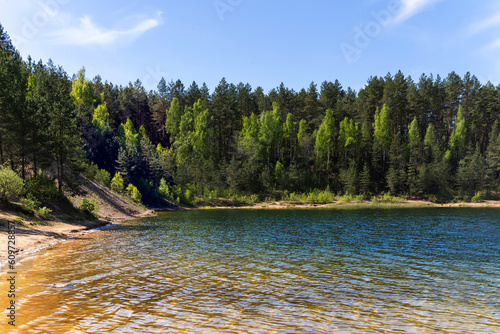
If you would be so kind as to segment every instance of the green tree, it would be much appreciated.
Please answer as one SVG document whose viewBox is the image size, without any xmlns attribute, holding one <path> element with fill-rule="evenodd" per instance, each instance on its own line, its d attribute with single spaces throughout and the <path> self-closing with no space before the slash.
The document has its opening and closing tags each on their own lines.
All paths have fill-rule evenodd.
<svg viewBox="0 0 500 334">
<path fill-rule="evenodd" d="M 77 191 L 78 184 L 76 182 L 77 176 L 82 170 L 82 162 L 84 158 L 80 134 L 76 125 L 75 108 L 70 96 L 71 90 L 71 82 L 66 73 L 61 67 L 56 68 L 50 61 L 48 65 L 49 81 L 50 88 L 47 92 L 49 96 L 46 96 L 50 121 L 48 131 L 51 135 L 47 144 L 47 148 L 55 160 L 59 191 L 62 192 L 64 186 L 71 191 Z"/>
<path fill-rule="evenodd" d="M 497 120 L 494 124 L 490 133 L 489 138 L 489 143 L 486 154 L 488 166 L 491 174 L 498 187 L 500 180 L 500 130 L 499 121 Z"/>
<path fill-rule="evenodd" d="M 23 180 L 11 169 L 7 167 L 0 167 L 0 201 L 6 202 L 11 201 L 18 199 L 22 192 L 23 188 Z"/>
<path fill-rule="evenodd" d="M 405 188 L 407 181 L 407 149 L 405 144 L 403 143 L 401 135 L 398 133 L 394 137 L 391 144 L 390 151 L 390 167 L 386 177 L 389 188 L 393 194 L 404 193 L 406 189 Z"/>
<path fill-rule="evenodd" d="M 351 119 L 345 117 L 343 121 L 341 121 L 339 128 L 339 135 L 338 139 L 340 148 L 344 153 L 345 160 L 346 160 L 344 164 L 347 165 L 347 160 L 348 156 L 351 158 L 356 159 L 358 155 L 360 143 L 359 126 Z"/>
<path fill-rule="evenodd" d="M 124 181 L 120 173 L 118 172 L 117 172 L 111 181 L 111 189 L 116 192 L 120 193 L 123 192 L 124 186 Z"/>
<path fill-rule="evenodd" d="M 486 161 L 480 152 L 479 145 L 474 152 L 469 154 L 463 159 L 460 161 L 456 177 L 457 185 L 460 190 L 465 193 L 473 193 L 485 189 L 489 182 L 488 173 L 488 166 Z"/>
<path fill-rule="evenodd" d="M 332 110 L 328 109 L 324 118 L 320 125 L 316 136 L 314 149 L 316 155 L 316 159 L 320 165 L 325 163 L 326 159 L 326 169 L 329 170 L 330 158 L 335 146 L 335 138 L 336 134 L 335 121 Z"/>
<path fill-rule="evenodd" d="M 386 173 L 385 172 L 385 167 L 387 155 L 391 143 L 390 124 L 390 111 L 387 105 L 385 103 L 381 111 L 377 108 L 375 114 L 373 126 L 374 130 L 374 155 L 378 155 L 382 154 L 382 174 Z"/>
<path fill-rule="evenodd" d="M 133 199 L 132 200 L 138 203 L 140 203 L 141 202 L 142 196 L 137 187 L 132 184 L 129 184 L 126 189 L 126 192 L 129 197 Z"/>
<path fill-rule="evenodd" d="M 20 55 L 12 44 L 8 35 L 0 24 L 0 165 L 9 162 L 12 169 L 16 169 L 20 162 L 21 166 L 22 177 L 25 178 L 25 170 L 27 163 L 26 155 L 27 155 L 31 141 L 29 137 L 33 124 L 31 120 L 29 112 L 33 110 L 28 109 L 26 105 L 26 100 L 29 72 Z"/>
<path fill-rule="evenodd" d="M 281 114 L 277 103 L 273 103 L 273 110 L 264 112 L 261 114 L 260 119 L 259 140 L 260 140 L 264 153 L 267 158 L 268 170 L 270 165 L 271 160 L 274 162 L 280 159 L 280 150 L 283 137 L 283 123 L 281 118 Z"/>
<path fill-rule="evenodd" d="M 409 127 L 408 135 L 410 158 L 408 165 L 407 181 L 408 183 L 409 195 L 412 196 L 418 191 L 419 187 L 417 171 L 420 165 L 421 149 L 421 139 L 418 124 L 417 118 L 415 116 L 414 119 L 411 123 Z"/>
<path fill-rule="evenodd" d="M 260 146 L 259 136 L 260 130 L 260 125 L 258 117 L 253 113 L 248 117 L 243 117 L 243 128 L 240 134 L 239 139 L 239 147 L 247 157 L 254 161 L 258 159 L 258 156 L 261 149 Z"/>
<path fill-rule="evenodd" d="M 359 176 L 356 164 L 353 160 L 347 169 L 342 170 L 341 174 L 341 178 L 343 182 L 344 188 L 344 192 L 347 194 L 354 195 L 358 193 L 359 183 Z"/>
<path fill-rule="evenodd" d="M 92 122 L 92 123 L 98 132 L 102 134 L 103 136 L 107 130 L 108 132 L 109 126 L 108 122 L 109 118 L 109 113 L 105 101 L 103 104 L 99 104 L 97 108 L 94 111 Z"/>
<path fill-rule="evenodd" d="M 466 154 L 467 147 L 468 141 L 468 129 L 467 124 L 463 116 L 462 110 L 463 109 L 459 108 L 456 118 L 455 122 L 455 126 L 451 134 L 449 142 L 449 147 L 452 154 L 454 158 L 458 161 L 462 159 Z"/>
<path fill-rule="evenodd" d="M 415 117 L 413 121 L 411 123 L 408 129 L 409 146 L 411 158 L 415 166 L 419 165 L 418 164 L 418 159 L 420 156 L 421 139 L 418 124 L 417 118 Z"/>
<path fill-rule="evenodd" d="M 368 164 L 364 163 L 363 169 L 360 175 L 360 191 L 364 194 L 368 194 L 370 193 L 371 185 L 371 177 L 370 170 Z"/>
<path fill-rule="evenodd" d="M 170 143 L 173 144 L 176 138 L 180 131 L 180 125 L 182 113 L 178 98 L 174 98 L 169 109 L 166 114 L 166 123 L 165 125 L 166 131 L 170 136 Z"/>
<path fill-rule="evenodd" d="M 293 119 L 293 115 L 290 113 L 288 113 L 286 119 L 284 126 L 284 134 L 286 141 L 286 149 L 288 150 L 289 156 L 289 163 L 292 163 L 294 155 L 296 152 L 298 128 L 298 124 Z"/>
</svg>

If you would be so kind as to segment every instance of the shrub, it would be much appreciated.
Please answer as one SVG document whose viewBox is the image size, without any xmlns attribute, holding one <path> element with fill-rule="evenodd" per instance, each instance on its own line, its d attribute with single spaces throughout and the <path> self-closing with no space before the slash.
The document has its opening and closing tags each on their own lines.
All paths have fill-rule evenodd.
<svg viewBox="0 0 500 334">
<path fill-rule="evenodd" d="M 472 197 L 471 201 L 475 203 L 483 202 L 482 201 L 482 195 L 480 191 L 479 191 Z"/>
<path fill-rule="evenodd" d="M 135 202 L 140 203 L 142 198 L 142 196 L 138 189 L 135 187 L 132 192 L 131 197 Z"/>
<path fill-rule="evenodd" d="M 120 173 L 118 172 L 117 172 L 111 181 L 111 189 L 116 192 L 122 193 L 123 191 L 124 186 L 123 179 Z"/>
<path fill-rule="evenodd" d="M 158 192 L 161 196 L 170 201 L 174 201 L 173 193 L 172 192 L 169 187 L 164 178 L 163 178 L 160 180 L 160 184 L 158 188 Z"/>
<path fill-rule="evenodd" d="M 142 198 L 142 196 L 137 187 L 136 188 L 133 184 L 129 184 L 127 187 L 126 191 L 128 195 L 132 198 L 132 200 L 138 203 L 140 203 Z"/>
<path fill-rule="evenodd" d="M 79 209 L 83 212 L 88 215 L 97 216 L 97 214 L 100 208 L 99 204 L 99 200 L 96 194 L 93 194 L 93 195 L 89 197 L 85 197 L 80 203 L 79 201 Z"/>
<path fill-rule="evenodd" d="M 185 196 L 184 196 L 187 202 L 190 203 L 192 202 L 194 198 L 194 194 L 193 193 L 190 189 L 186 189 L 185 192 Z"/>
<path fill-rule="evenodd" d="M 48 214 L 49 214 L 53 211 L 52 210 L 46 207 L 41 207 L 37 212 L 37 214 L 40 218 L 45 219 L 47 218 Z"/>
<path fill-rule="evenodd" d="M 53 200 L 59 198 L 60 194 L 56 186 L 54 180 L 43 174 L 39 174 L 33 177 L 26 180 L 24 186 L 24 192 L 27 198 L 30 194 L 35 198 L 41 200 Z"/>
<path fill-rule="evenodd" d="M 18 199 L 21 194 L 23 190 L 23 180 L 11 169 L 7 167 L 0 167 L 0 201 L 12 201 Z"/>
<path fill-rule="evenodd" d="M 95 180 L 105 187 L 110 188 L 111 184 L 111 178 L 110 174 L 106 170 L 102 169 L 101 170 L 97 172 L 95 176 Z"/>
<path fill-rule="evenodd" d="M 26 197 L 21 199 L 20 202 L 21 200 L 23 210 L 30 212 L 28 213 L 33 213 L 37 211 L 41 204 L 41 202 L 36 199 L 32 194 L 28 194 Z"/>
</svg>

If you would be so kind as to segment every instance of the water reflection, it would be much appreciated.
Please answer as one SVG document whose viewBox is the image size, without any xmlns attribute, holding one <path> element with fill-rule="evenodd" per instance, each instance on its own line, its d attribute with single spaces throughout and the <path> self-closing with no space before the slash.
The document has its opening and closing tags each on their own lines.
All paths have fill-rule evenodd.
<svg viewBox="0 0 500 334">
<path fill-rule="evenodd" d="M 500 249 L 500 226 L 496 210 L 434 210 L 396 210 L 328 211 L 324 210 L 272 211 L 213 211 L 168 213 L 157 218 L 130 223 L 90 234 L 89 239 L 64 243 L 36 258 L 31 268 L 20 269 L 18 327 L 12 333 L 40 332 L 59 333 L 124 333 L 209 332 L 267 333 L 271 332 L 304 333 L 362 332 L 367 333 L 399 332 L 420 333 L 495 333 L 499 327 Z M 69 289 L 52 288 L 53 283 L 74 285 Z"/>
</svg>

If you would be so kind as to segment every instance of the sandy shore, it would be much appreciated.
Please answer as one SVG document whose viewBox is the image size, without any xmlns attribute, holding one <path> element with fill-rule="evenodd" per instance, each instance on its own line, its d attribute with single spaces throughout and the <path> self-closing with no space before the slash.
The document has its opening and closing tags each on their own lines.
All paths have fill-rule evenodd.
<svg viewBox="0 0 500 334">
<path fill-rule="evenodd" d="M 105 226 L 112 223 L 133 219 L 154 216 L 154 213 L 139 206 L 126 197 L 118 195 L 94 182 L 91 182 L 83 188 L 90 194 L 96 194 L 99 199 L 99 204 L 100 208 L 98 212 L 99 220 L 84 220 L 79 217 L 74 217 L 69 215 L 59 214 L 55 216 L 43 226 L 31 224 L 31 219 L 26 219 L 19 215 L 19 213 L 6 210 L 0 210 L 0 220 L 3 224 L 0 223 L 0 271 L 6 263 L 8 252 L 8 226 L 15 224 L 15 232 L 16 250 L 17 256 L 21 256 L 41 250 L 60 242 L 78 237 L 90 230 Z"/>
<path fill-rule="evenodd" d="M 334 209 L 365 208 L 414 208 L 437 207 L 460 208 L 458 207 L 481 208 L 500 208 L 500 201 L 489 200 L 478 203 L 467 203 L 463 202 L 455 203 L 440 204 L 428 201 L 418 200 L 409 200 L 405 202 L 385 203 L 382 202 L 374 203 L 370 201 L 356 202 L 343 202 L 319 203 L 315 204 L 307 203 L 291 203 L 278 201 L 274 202 L 258 203 L 250 206 L 225 206 L 211 207 L 209 206 L 197 208 L 187 208 L 187 210 L 208 209 L 316 209 L 326 209 L 330 208 Z"/>
<path fill-rule="evenodd" d="M 118 217 L 114 218 L 108 217 L 93 221 L 86 221 L 70 223 L 66 222 L 52 222 L 47 226 L 23 226 L 17 222 L 13 222 L 9 220 L 1 219 L 5 224 L 0 229 L 0 269 L 5 265 L 8 253 L 8 235 L 7 230 L 8 222 L 15 223 L 15 238 L 16 256 L 24 256 L 44 249 L 66 240 L 77 238 L 90 230 L 106 226 L 112 223 L 137 218 L 152 216 L 152 213 L 133 216 L 128 218 Z"/>
</svg>

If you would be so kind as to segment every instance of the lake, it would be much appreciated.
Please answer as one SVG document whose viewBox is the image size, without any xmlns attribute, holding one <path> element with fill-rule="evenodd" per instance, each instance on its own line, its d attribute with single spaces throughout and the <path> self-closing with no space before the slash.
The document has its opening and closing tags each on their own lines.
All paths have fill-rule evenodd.
<svg viewBox="0 0 500 334">
<path fill-rule="evenodd" d="M 427 209 L 273 210 L 215 210 L 167 212 L 155 217 L 113 226 L 58 245 L 19 265 L 20 279 L 18 283 L 18 326 L 11 333 L 179 333 L 426 333 L 500 333 L 500 211 L 496 209 L 431 208 Z M 61 289 L 52 286 L 57 283 L 69 287 Z M 6 328 L 4 318 L 0 330 Z M 2 281 L 0 291 L 6 291 Z M 2 308 L 6 297 L 2 295 Z"/>
</svg>

